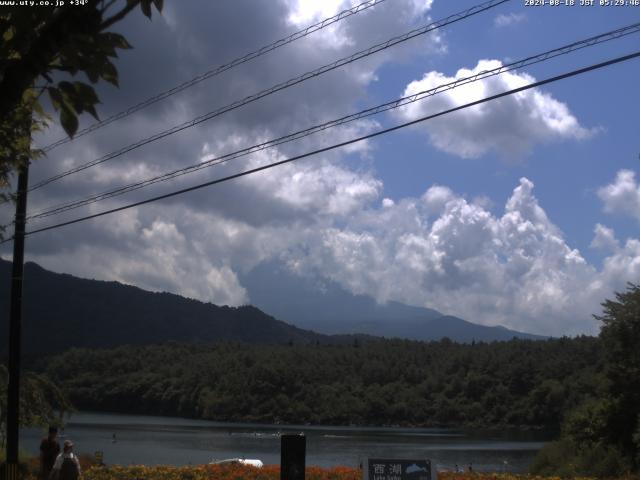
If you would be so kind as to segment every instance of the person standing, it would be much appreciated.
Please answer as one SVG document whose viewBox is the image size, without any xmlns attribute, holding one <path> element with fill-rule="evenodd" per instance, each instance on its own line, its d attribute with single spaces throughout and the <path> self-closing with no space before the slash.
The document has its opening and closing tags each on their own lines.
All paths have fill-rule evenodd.
<svg viewBox="0 0 640 480">
<path fill-rule="evenodd" d="M 48 436 L 42 439 L 40 446 L 40 480 L 47 480 L 49 477 L 54 464 L 57 457 L 60 452 L 60 446 L 57 439 L 58 430 L 56 427 L 50 426 L 48 432 Z"/>
<path fill-rule="evenodd" d="M 58 455 L 53 466 L 51 473 L 51 478 L 54 480 L 77 480 L 80 478 L 81 470 L 79 459 L 73 452 L 73 443 L 69 440 L 65 440 L 63 447 L 63 452 Z"/>
</svg>

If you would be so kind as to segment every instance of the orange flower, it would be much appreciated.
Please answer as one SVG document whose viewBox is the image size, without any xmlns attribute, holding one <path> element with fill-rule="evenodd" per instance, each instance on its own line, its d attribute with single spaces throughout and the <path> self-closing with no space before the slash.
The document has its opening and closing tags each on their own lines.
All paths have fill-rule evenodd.
<svg viewBox="0 0 640 480">
<path fill-rule="evenodd" d="M 177 467 L 169 466 L 116 466 L 102 467 L 92 466 L 84 471 L 84 480 L 280 480 L 280 467 L 276 465 L 268 465 L 261 468 L 257 468 L 240 464 L 228 464 L 226 465 L 206 465 Z M 557 477 L 543 477 L 524 474 L 500 474 L 469 472 L 460 473 L 448 472 L 439 472 L 437 480 L 562 480 Z M 315 466 L 308 466 L 305 472 L 306 480 L 361 480 L 363 474 L 359 469 L 346 467 L 336 467 L 326 468 Z M 37 476 L 33 469 L 32 473 L 23 480 L 36 480 Z M 576 478 L 572 480 L 595 480 L 586 478 Z M 635 480 L 630 477 L 622 480 Z"/>
</svg>

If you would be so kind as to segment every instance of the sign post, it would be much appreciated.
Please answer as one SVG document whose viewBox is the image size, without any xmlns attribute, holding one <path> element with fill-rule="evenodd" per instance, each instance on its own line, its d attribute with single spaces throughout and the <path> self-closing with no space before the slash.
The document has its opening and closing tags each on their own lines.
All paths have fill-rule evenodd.
<svg viewBox="0 0 640 480">
<path fill-rule="evenodd" d="M 6 467 L 5 479 L 10 480 L 18 480 L 19 476 L 18 454 L 19 450 L 19 419 L 20 401 L 19 397 L 20 385 L 20 379 L 22 304 L 24 251 L 29 162 L 28 157 L 19 168 L 15 221 L 10 304 L 9 335 L 9 358 L 8 365 L 9 379 L 7 391 L 6 461 Z"/>
<path fill-rule="evenodd" d="M 431 460 L 395 459 L 368 458 L 363 471 L 363 480 L 437 480 L 437 474 L 434 463 Z"/>
<path fill-rule="evenodd" d="M 281 435 L 281 467 L 280 480 L 304 480 L 305 476 L 306 437 L 302 434 L 298 435 L 288 434 Z"/>
</svg>

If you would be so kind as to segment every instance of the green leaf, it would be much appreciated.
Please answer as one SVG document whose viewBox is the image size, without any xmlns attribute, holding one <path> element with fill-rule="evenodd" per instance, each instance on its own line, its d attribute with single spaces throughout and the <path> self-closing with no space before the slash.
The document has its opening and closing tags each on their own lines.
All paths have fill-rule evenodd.
<svg viewBox="0 0 640 480">
<path fill-rule="evenodd" d="M 69 71 L 72 75 L 82 68 L 82 60 L 78 53 L 78 49 L 71 47 L 65 47 L 60 50 L 60 54 L 56 60 L 56 66 L 59 68 L 63 68 L 67 71 Z"/>
<path fill-rule="evenodd" d="M 63 128 L 69 137 L 73 137 L 76 132 L 78 128 L 78 120 L 77 116 L 74 112 L 67 108 L 62 108 L 60 115 L 60 121 Z"/>
<path fill-rule="evenodd" d="M 85 110 L 92 115 L 95 119 L 99 121 L 100 120 L 96 110 L 95 109 L 94 105 L 85 105 Z"/>
<path fill-rule="evenodd" d="M 3 40 L 6 42 L 8 42 L 12 40 L 15 34 L 15 30 L 14 28 L 10 28 L 6 30 L 5 30 L 3 34 Z"/>
<path fill-rule="evenodd" d="M 102 38 L 101 37 L 97 43 L 96 48 L 98 48 L 102 54 L 107 56 L 116 58 L 117 54 L 115 48 L 108 40 Z"/>
<path fill-rule="evenodd" d="M 63 100 L 61 92 L 55 87 L 48 87 L 47 89 L 52 105 L 56 111 L 60 110 L 62 106 L 63 102 Z"/>
<path fill-rule="evenodd" d="M 100 102 L 98 97 L 93 88 L 89 85 L 79 81 L 74 82 L 74 87 L 76 94 L 83 104 L 88 105 L 93 105 Z"/>
<path fill-rule="evenodd" d="M 69 96 L 73 96 L 75 93 L 75 89 L 74 85 L 70 82 L 66 81 L 62 81 L 58 83 L 58 88 L 62 91 L 64 95 Z"/>
<path fill-rule="evenodd" d="M 100 36 L 104 37 L 113 47 L 121 49 L 129 49 L 133 48 L 131 44 L 127 41 L 125 37 L 119 34 L 112 32 L 106 32 Z"/>
<path fill-rule="evenodd" d="M 151 0 L 141 0 L 140 3 L 143 14 L 149 18 L 151 18 L 152 14 L 151 7 Z"/>
<path fill-rule="evenodd" d="M 98 97 L 94 90 L 91 86 L 86 84 L 82 82 L 74 82 L 74 86 L 75 88 L 78 101 L 82 104 L 84 110 L 91 114 L 96 120 L 99 120 L 98 115 L 95 109 L 94 105 L 100 102 Z"/>
<path fill-rule="evenodd" d="M 87 76 L 92 83 L 97 83 L 101 75 L 98 66 L 94 65 L 87 65 L 85 72 Z"/>
<path fill-rule="evenodd" d="M 42 106 L 39 101 L 35 101 L 33 104 L 33 109 L 36 114 L 40 117 L 44 117 L 47 115 L 46 114 Z"/>
<path fill-rule="evenodd" d="M 80 100 L 77 94 L 75 86 L 70 82 L 66 81 L 62 81 L 57 84 L 59 89 L 62 93 L 62 109 L 66 108 L 78 114 L 83 112 L 84 108 L 83 104 Z"/>
<path fill-rule="evenodd" d="M 107 60 L 103 63 L 100 75 L 104 80 L 112 84 L 117 87 L 119 87 L 118 79 L 118 75 L 117 71 L 115 67 L 110 61 Z"/>
</svg>

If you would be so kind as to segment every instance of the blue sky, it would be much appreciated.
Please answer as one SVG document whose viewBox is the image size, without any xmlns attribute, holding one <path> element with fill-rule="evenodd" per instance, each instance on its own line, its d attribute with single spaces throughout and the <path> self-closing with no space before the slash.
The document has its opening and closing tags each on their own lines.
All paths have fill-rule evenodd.
<svg viewBox="0 0 640 480">
<path fill-rule="evenodd" d="M 545 90 L 567 105 L 584 126 L 601 130 L 585 141 L 554 141 L 536 146 L 530 154 L 506 161 L 494 152 L 472 161 L 439 151 L 412 132 L 403 132 L 378 142 L 381 154 L 375 168 L 385 180 L 384 194 L 392 198 L 421 194 L 426 183 L 440 183 L 471 196 L 487 196 L 500 210 L 520 177 L 525 176 L 536 184 L 536 195 L 552 220 L 562 228 L 568 240 L 590 261 L 600 264 L 603 255 L 590 248 L 594 225 L 599 222 L 609 225 L 623 238 L 637 235 L 638 225 L 625 216 L 605 214 L 596 189 L 612 180 L 619 169 L 637 170 L 640 160 L 640 144 L 634 106 L 640 98 L 637 85 L 640 69 L 636 63 L 626 63 L 546 86 Z M 501 59 L 506 63 L 633 23 L 640 18 L 640 9 L 629 7 L 524 7 L 520 1 L 501 8 L 499 14 L 492 14 L 493 26 L 484 15 L 447 29 L 444 35 L 448 48 L 445 54 L 410 61 L 403 65 L 391 65 L 380 71 L 381 80 L 373 85 L 374 96 L 382 100 L 400 96 L 407 78 L 417 79 L 424 73 L 425 67 L 452 75 L 462 66 L 472 66 L 481 58 Z M 635 51 L 639 45 L 637 36 L 633 35 L 526 68 L 526 72 L 540 79 Z M 434 18 L 446 17 L 450 4 L 435 1 L 432 12 Z M 512 23 L 498 27 L 497 18 L 500 14 L 508 17 Z M 394 155 L 401 164 L 385 161 Z"/>
<path fill-rule="evenodd" d="M 500 324 L 525 331 L 556 335 L 598 332 L 590 314 L 598 312 L 599 303 L 640 276 L 640 209 L 638 120 L 640 62 L 636 59 L 449 116 L 221 186 L 28 238 L 27 257 L 52 270 L 133 284 L 152 290 L 164 290 L 214 303 L 235 305 L 251 303 L 251 292 L 241 281 L 262 265 L 275 265 L 293 277 L 334 284 L 348 292 L 370 296 L 380 303 L 395 301 L 432 308 L 486 325 Z M 313 125 L 450 80 L 462 69 L 480 71 L 639 21 L 640 7 L 524 7 L 524 1 L 516 0 L 284 91 L 32 193 L 31 211 L 139 180 Z M 244 0 L 235 2 L 167 2 L 163 14 L 150 22 L 137 12 L 117 26 L 136 47 L 118 60 L 122 89 L 99 85 L 102 118 L 359 2 L 347 0 L 282 0 L 270 2 Z M 382 4 L 203 83 L 141 112 L 59 148 L 32 168 L 32 183 L 390 38 L 473 5 L 471 1 L 386 0 Z M 50 224 L 205 181 L 341 141 L 470 100 L 635 51 L 639 44 L 637 34 L 436 96 L 402 109 L 130 194 L 47 220 Z M 36 142 L 42 146 L 61 137 L 60 127 L 54 125 Z"/>
</svg>

